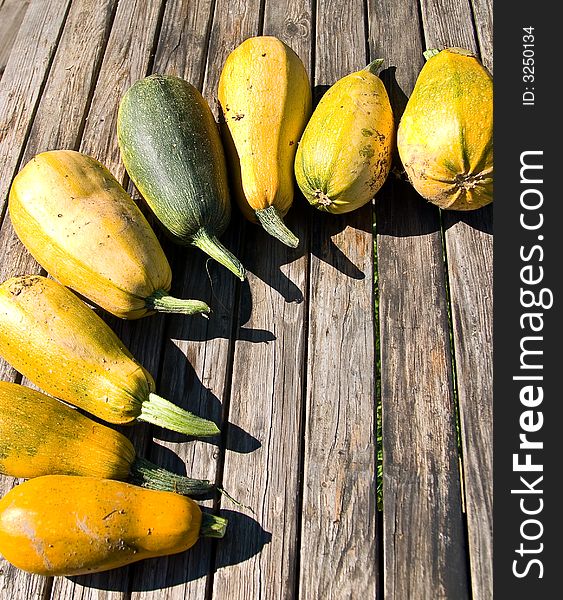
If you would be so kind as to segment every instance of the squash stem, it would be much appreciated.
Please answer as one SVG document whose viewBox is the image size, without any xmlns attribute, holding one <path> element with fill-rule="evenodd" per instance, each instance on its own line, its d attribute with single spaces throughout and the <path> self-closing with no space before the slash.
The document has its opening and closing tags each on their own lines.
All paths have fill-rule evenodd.
<svg viewBox="0 0 563 600">
<path fill-rule="evenodd" d="M 200 530 L 200 537 L 207 537 L 220 538 L 224 537 L 228 521 L 227 519 L 206 512 L 202 512 L 202 520 Z"/>
<path fill-rule="evenodd" d="M 374 60 L 367 65 L 364 69 L 365 70 L 375 75 L 377 75 L 384 61 L 385 60 L 380 58 Z"/>
<path fill-rule="evenodd" d="M 275 206 L 270 206 L 270 207 L 255 212 L 258 220 L 266 232 L 279 240 L 286 245 L 292 248 L 296 248 L 299 244 L 299 239 L 287 228 Z"/>
<path fill-rule="evenodd" d="M 131 467 L 130 482 L 146 488 L 164 491 L 170 491 L 189 496 L 198 496 L 205 495 L 214 490 L 215 486 L 211 481 L 195 479 L 184 476 L 178 475 L 160 467 L 145 459 L 137 456 Z"/>
<path fill-rule="evenodd" d="M 427 61 L 431 58 L 436 55 L 440 52 L 440 50 L 435 48 L 430 48 L 432 49 L 428 49 L 422 53 L 424 57 Z"/>
<path fill-rule="evenodd" d="M 202 227 L 193 237 L 192 244 L 207 254 L 232 272 L 244 282 L 246 274 L 245 269 L 238 259 L 228 250 L 220 242 L 215 235 L 212 235 Z"/>
<path fill-rule="evenodd" d="M 203 301 L 188 299 L 179 299 L 169 295 L 166 291 L 161 289 L 156 291 L 145 299 L 146 305 L 149 310 L 153 310 L 158 312 L 186 314 L 191 315 L 199 313 L 206 317 L 210 312 L 210 307 Z"/>
<path fill-rule="evenodd" d="M 220 433 L 219 428 L 213 422 L 197 416 L 187 411 L 150 391 L 148 400 L 141 403 L 141 413 L 136 419 L 143 421 L 174 431 L 188 435 L 200 437 L 212 436 Z"/>
</svg>

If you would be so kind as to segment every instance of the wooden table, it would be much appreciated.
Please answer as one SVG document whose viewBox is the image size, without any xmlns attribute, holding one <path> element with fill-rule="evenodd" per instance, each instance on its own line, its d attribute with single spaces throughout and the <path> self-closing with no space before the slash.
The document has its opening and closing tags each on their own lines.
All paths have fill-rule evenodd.
<svg viewBox="0 0 563 600">
<path fill-rule="evenodd" d="M 220 443 L 196 441 L 139 424 L 130 433 L 139 453 L 172 470 L 217 481 L 249 508 L 237 507 L 224 498 L 206 504 L 230 519 L 227 537 L 219 541 L 201 540 L 190 552 L 92 576 L 50 579 L 26 574 L 0 561 L 0 597 L 4 600 L 61 598 L 250 600 L 300 598 L 313 600 L 361 598 L 478 600 L 492 598 L 492 207 L 469 213 L 441 212 L 421 199 L 401 176 L 392 175 L 370 206 L 338 218 L 316 212 L 298 195 L 286 221 L 302 242 L 295 251 L 287 248 L 235 213 L 223 242 L 240 257 L 250 274 L 242 285 L 232 274 L 196 250 L 175 247 L 162 240 L 174 272 L 173 290 L 178 296 L 206 299 L 215 309 L 211 319 L 158 315 L 136 322 L 108 321 L 141 363 L 156 376 L 160 394 L 223 425 Z M 421 52 L 428 47 L 462 46 L 476 51 L 492 70 L 492 0 L 347 0 L 265 0 L 0 0 L 0 279 L 41 270 L 15 237 L 5 208 L 12 177 L 37 151 L 71 147 L 99 158 L 123 183 L 128 184 L 116 142 L 116 111 L 120 97 L 133 82 L 152 72 L 178 74 L 202 89 L 216 114 L 217 79 L 227 54 L 246 37 L 262 34 L 279 36 L 297 52 L 309 70 L 317 98 L 331 83 L 380 56 L 385 59 L 383 75 L 398 120 L 424 60 Z M 0 361 L 0 378 L 20 382 L 22 377 Z M 378 482 L 378 430 L 382 438 L 382 482 Z M 0 492 L 6 493 L 16 482 L 2 476 Z M 383 505 L 378 507 L 376 489 L 382 483 Z"/>
</svg>

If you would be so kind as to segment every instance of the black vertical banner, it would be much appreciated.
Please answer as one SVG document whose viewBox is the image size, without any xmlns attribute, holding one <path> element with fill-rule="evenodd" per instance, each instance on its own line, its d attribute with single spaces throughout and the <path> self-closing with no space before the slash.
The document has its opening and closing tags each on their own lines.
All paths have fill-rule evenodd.
<svg viewBox="0 0 563 600">
<path fill-rule="evenodd" d="M 562 188 L 558 183 L 563 176 L 558 139 L 563 133 L 558 96 L 560 72 L 557 48 L 562 37 L 552 2 L 494 2 L 494 154 L 495 160 L 494 205 L 494 582 L 495 598 L 536 599 L 560 597 L 559 584 L 563 569 L 560 546 L 563 539 L 563 403 L 562 377 L 563 371 L 563 293 L 562 289 L 563 267 Z"/>
</svg>

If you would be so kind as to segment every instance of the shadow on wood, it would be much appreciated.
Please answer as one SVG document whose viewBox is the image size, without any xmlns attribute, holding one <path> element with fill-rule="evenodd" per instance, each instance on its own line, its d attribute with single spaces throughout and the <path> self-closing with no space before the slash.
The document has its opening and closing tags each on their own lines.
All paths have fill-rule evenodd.
<svg viewBox="0 0 563 600">
<path fill-rule="evenodd" d="M 376 198 L 376 226 L 377 234 L 398 237 L 406 237 L 427 235 L 440 231 L 439 209 L 423 199 L 406 180 L 390 176 Z"/>
<path fill-rule="evenodd" d="M 212 311 L 209 319 L 209 323 L 193 321 L 193 326 L 186 328 L 181 321 L 187 318 L 182 315 L 170 315 L 167 334 L 173 339 L 187 341 L 203 342 L 217 338 L 230 339 L 230 335 L 226 333 L 222 327 L 218 325 L 217 321 L 225 321 L 231 318 L 233 308 L 229 307 L 211 304 Z M 276 338 L 272 332 L 268 330 L 243 327 L 238 327 L 236 331 L 236 340 L 258 343 L 266 343 L 274 341 Z M 240 304 L 245 307 L 245 312 L 249 312 L 248 308 L 252 303 L 247 280 L 242 284 L 241 296 L 244 301 Z M 241 323 L 249 319 L 241 315 Z"/>
<path fill-rule="evenodd" d="M 397 127 L 408 101 L 408 97 L 399 84 L 396 78 L 396 66 L 390 66 L 380 72 L 379 77 L 383 82 L 389 97 L 393 112 L 395 123 L 395 127 Z"/>
<path fill-rule="evenodd" d="M 170 375 L 175 382 L 182 381 L 181 389 L 189 391 L 180 397 L 171 392 L 167 399 L 179 406 L 202 417 L 216 422 L 223 431 L 228 424 L 229 434 L 226 449 L 241 453 L 248 453 L 258 449 L 261 445 L 257 439 L 234 424 L 220 423 L 222 412 L 222 403 L 212 391 L 203 385 L 191 364 L 184 354 L 172 341 L 167 339 L 165 353 L 168 364 L 176 370 L 183 370 Z M 157 427 L 154 427 L 153 437 L 160 440 L 177 443 L 184 443 L 195 439 L 199 439 L 210 444 L 218 446 L 222 443 L 220 435 L 207 438 L 196 438 Z"/>
<path fill-rule="evenodd" d="M 442 211 L 442 220 L 446 231 L 457 223 L 462 222 L 472 228 L 491 235 L 493 234 L 493 205 L 491 204 L 473 211 Z"/>
<path fill-rule="evenodd" d="M 180 246 L 165 239 L 163 247 L 170 261 L 173 277 L 171 293 L 177 297 L 204 300 L 211 308 L 209 319 L 199 318 L 186 319 L 184 315 L 168 315 L 165 337 L 179 340 L 204 342 L 216 339 L 230 339 L 233 333 L 233 309 L 236 303 L 239 281 L 234 274 L 198 249 L 188 246 Z M 241 219 L 234 213 L 231 222 L 219 240 L 238 257 Z M 271 339 L 271 332 L 264 332 L 264 338 Z"/>
<path fill-rule="evenodd" d="M 228 426 L 228 434 L 226 443 L 223 447 L 230 451 L 242 454 L 250 453 L 260 448 L 262 444 L 259 440 L 235 424 L 227 422 L 222 424 L 221 429 L 225 431 Z M 198 440 L 220 447 L 223 443 L 219 435 L 214 437 L 206 438 L 199 438 L 187 436 L 159 428 L 155 428 L 153 435 L 154 439 L 175 443 L 187 443 L 194 440 Z"/>
<path fill-rule="evenodd" d="M 376 221 L 377 234 L 400 237 L 417 236 L 431 234 L 440 230 L 439 210 L 429 203 L 420 196 L 408 181 L 401 161 L 395 140 L 393 151 L 393 160 L 391 172 L 383 186 L 375 197 Z M 382 70 L 379 75 L 383 82 L 387 91 L 393 112 L 396 134 L 400 120 L 408 101 L 408 97 L 398 82 L 396 76 L 396 66 L 391 66 Z"/>
<path fill-rule="evenodd" d="M 295 250 L 283 246 L 281 251 L 273 246 L 282 243 L 274 239 L 268 240 L 269 235 L 256 227 L 255 248 L 259 247 L 270 252 L 270 259 L 267 263 L 250 250 L 250 244 L 246 242 L 244 259 L 248 270 L 275 290 L 288 302 L 303 302 L 304 292 L 282 272 L 281 267 L 298 260 L 309 252 L 316 257 L 352 279 L 363 279 L 365 275 L 346 255 L 332 239 L 349 227 L 368 232 L 372 232 L 371 213 L 367 215 L 362 209 L 343 215 L 335 215 L 324 213 L 310 206 L 296 185 L 294 202 L 285 220 L 291 230 L 300 234 L 300 244 Z M 241 307 L 250 315 L 248 308 L 241 301 Z M 241 323 L 246 322 L 241 318 Z"/>
</svg>

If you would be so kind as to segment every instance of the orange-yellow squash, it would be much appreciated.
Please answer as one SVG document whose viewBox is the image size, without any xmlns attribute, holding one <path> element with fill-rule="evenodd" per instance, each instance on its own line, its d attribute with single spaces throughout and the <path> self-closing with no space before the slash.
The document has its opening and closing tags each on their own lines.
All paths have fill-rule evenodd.
<svg viewBox="0 0 563 600">
<path fill-rule="evenodd" d="M 169 295 L 172 275 L 169 263 L 155 234 L 136 204 L 104 165 L 93 158 L 71 150 L 54 150 L 39 154 L 30 160 L 14 179 L 9 196 L 9 212 L 15 232 L 39 264 L 58 280 L 114 315 L 123 318 L 134 319 L 157 312 L 209 313 L 209 307 L 203 302 L 192 300 L 179 300 Z"/>
<path fill-rule="evenodd" d="M 260 36 L 247 39 L 228 56 L 221 73 L 218 90 L 218 97 L 222 112 L 222 132 L 232 177 L 232 188 L 241 209 L 246 218 L 254 222 L 258 221 L 266 231 L 290 247 L 296 247 L 300 241 L 285 225 L 282 219 L 292 205 L 294 193 L 293 163 L 298 142 L 311 112 L 311 93 L 309 79 L 303 63 L 294 51 L 278 39 L 271 36 Z"/>
<path fill-rule="evenodd" d="M 199 506 L 191 499 L 174 493 L 144 489 L 122 482 L 96 478 L 59 475 L 50 475 L 29 480 L 15 487 L 0 500 L 0 553 L 11 563 L 22 570 L 46 576 L 69 576 L 98 572 L 123 566 L 144 559 L 182 552 L 193 546 L 200 537 L 223 537 L 227 523 L 225 519 L 202 512 Z"/>
<path fill-rule="evenodd" d="M 160 468 L 144 458 L 138 457 L 130 440 L 119 432 L 95 421 L 56 399 L 28 387 L 0 380 L 0 473 L 8 476 L 28 478 L 54 474 L 77 475 L 129 481 L 148 488 L 179 492 L 188 495 L 208 494 L 214 487 L 211 482 L 184 477 Z"/>
<path fill-rule="evenodd" d="M 142 420 L 189 435 L 216 435 L 219 431 L 215 424 L 190 413 L 154 393 L 155 383 L 151 374 L 138 363 L 107 324 L 71 291 L 55 281 L 38 275 L 13 277 L 0 285 L 0 353 L 13 367 L 46 392 L 111 423 L 126 424 Z"/>
<path fill-rule="evenodd" d="M 386 90 L 381 80 L 376 74 L 383 60 L 378 59 L 363 69 L 343 77 L 330 87 L 318 104 L 300 140 L 295 161 L 295 173 L 298 185 L 309 203 L 320 210 L 338 214 L 352 211 L 364 205 L 371 200 L 383 184 L 390 170 L 394 140 L 394 122 L 392 110 Z"/>
<path fill-rule="evenodd" d="M 404 111 L 398 130 L 398 150 L 405 170 L 412 184 L 421 196 L 443 209 L 464 210 L 476 209 L 493 202 L 493 84 L 491 75 L 475 56 L 466 49 L 450 48 L 439 52 L 432 50 L 425 53 L 428 58 L 417 79 L 416 85 Z"/>
</svg>

